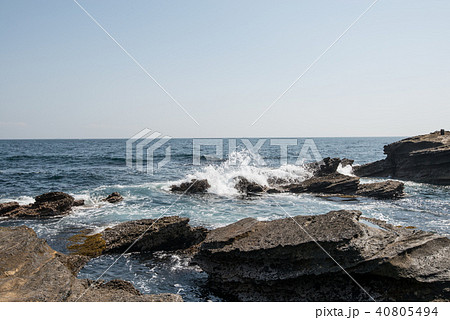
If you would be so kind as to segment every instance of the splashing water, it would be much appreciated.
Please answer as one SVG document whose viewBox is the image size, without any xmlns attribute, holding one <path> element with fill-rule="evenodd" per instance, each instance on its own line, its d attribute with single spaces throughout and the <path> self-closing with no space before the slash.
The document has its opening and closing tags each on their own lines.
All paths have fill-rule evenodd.
<svg viewBox="0 0 450 320">
<path fill-rule="evenodd" d="M 273 184 L 272 181 L 280 180 L 287 183 L 300 182 L 312 176 L 312 171 L 303 166 L 292 165 L 288 164 L 275 168 L 261 165 L 261 159 L 256 155 L 247 150 L 233 151 L 227 160 L 220 164 L 210 164 L 186 176 L 186 178 L 169 184 L 164 188 L 167 190 L 169 185 L 176 184 L 194 179 L 207 179 L 211 186 L 207 192 L 222 196 L 234 196 L 238 195 L 238 191 L 235 187 L 237 182 L 237 178 L 242 177 L 250 181 L 255 182 L 263 186 L 269 186 Z"/>
</svg>

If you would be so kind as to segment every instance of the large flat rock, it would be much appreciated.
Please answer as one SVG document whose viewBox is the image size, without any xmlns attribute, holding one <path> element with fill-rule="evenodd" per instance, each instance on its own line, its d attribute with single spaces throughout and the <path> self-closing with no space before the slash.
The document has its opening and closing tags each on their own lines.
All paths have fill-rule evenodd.
<svg viewBox="0 0 450 320">
<path fill-rule="evenodd" d="M 361 301 L 370 300 L 368 295 L 357 286 L 342 270 L 342 267 L 367 287 L 367 291 L 381 300 L 415 300 L 426 301 L 436 299 L 450 299 L 450 263 L 450 239 L 435 234 L 413 229 L 398 228 L 377 220 L 367 220 L 360 218 L 361 213 L 357 211 L 332 211 L 325 215 L 309 216 L 301 216 L 271 221 L 260 221 L 250 218 L 244 219 L 225 227 L 210 231 L 195 259 L 202 269 L 208 273 L 212 287 L 220 294 L 239 300 L 250 301 L 301 301 L 310 300 L 314 301 L 327 300 Z M 400 284 L 403 292 L 395 291 Z M 341 285 L 346 282 L 346 288 Z"/>
<path fill-rule="evenodd" d="M 70 239 L 74 243 L 68 248 L 75 253 L 88 256 L 97 256 L 101 254 L 110 253 L 136 252 L 149 252 L 162 250 L 169 251 L 182 250 L 187 249 L 198 244 L 205 239 L 207 233 L 207 229 L 200 227 L 192 227 L 189 223 L 189 219 L 176 216 L 170 216 L 157 219 L 143 219 L 124 222 L 96 234 L 80 234 L 75 236 Z"/>
</svg>

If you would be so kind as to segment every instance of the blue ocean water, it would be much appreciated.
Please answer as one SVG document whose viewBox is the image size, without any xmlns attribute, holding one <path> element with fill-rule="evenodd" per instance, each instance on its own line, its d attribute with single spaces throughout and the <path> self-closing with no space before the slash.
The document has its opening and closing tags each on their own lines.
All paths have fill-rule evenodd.
<svg viewBox="0 0 450 320">
<path fill-rule="evenodd" d="M 154 155 L 156 161 L 163 159 L 166 145 L 171 147 L 171 161 L 151 175 L 136 171 L 126 166 L 125 140 L 0 140 L 0 202 L 17 201 L 23 204 L 33 202 L 34 196 L 51 191 L 64 191 L 86 201 L 86 205 L 75 209 L 73 213 L 65 217 L 43 220 L 0 221 L 1 226 L 19 225 L 24 224 L 32 228 L 56 250 L 67 252 L 67 238 L 82 229 L 101 229 L 124 221 L 146 218 L 157 218 L 162 215 L 177 215 L 191 218 L 191 224 L 213 228 L 225 225 L 246 217 L 268 220 L 287 217 L 285 213 L 274 203 L 273 199 L 291 215 L 322 214 L 332 210 L 345 209 L 360 210 L 366 216 L 385 220 L 395 225 L 412 226 L 450 236 L 450 187 L 406 182 L 405 190 L 408 196 L 399 200 L 384 200 L 362 199 L 355 201 L 333 201 L 307 194 L 295 195 L 268 195 L 247 199 L 238 196 L 233 186 L 235 177 L 243 176 L 261 183 L 275 177 L 288 179 L 308 176 L 308 172 L 296 162 L 305 138 L 298 138 L 298 146 L 289 146 L 287 164 L 280 164 L 280 146 L 270 145 L 270 139 L 266 139 L 259 152 L 265 164 L 258 163 L 245 149 L 241 140 L 237 139 L 237 152 L 228 153 L 228 139 L 224 140 L 224 159 L 202 158 L 201 166 L 193 165 L 192 139 L 172 139 Z M 107 280 L 119 278 L 131 281 L 141 291 L 147 293 L 171 292 L 180 294 L 188 301 L 219 300 L 205 287 L 206 275 L 195 266 L 190 265 L 186 257 L 162 253 L 151 255 L 126 254 L 102 277 Z M 384 158 L 382 146 L 400 139 L 399 137 L 371 138 L 312 138 L 322 157 L 337 157 L 354 159 L 358 165 Z M 169 185 L 193 178 L 207 179 L 212 187 L 207 195 L 186 195 L 181 197 L 168 191 Z M 118 256 L 106 255 L 92 260 L 78 275 L 96 280 Z M 118 191 L 126 198 L 119 204 L 106 204 L 99 200 L 114 191 Z M 208 155 L 214 152 L 206 147 L 201 151 Z M 363 179 L 363 182 L 376 181 L 381 179 Z M 249 139 L 254 146 L 258 139 Z"/>
</svg>

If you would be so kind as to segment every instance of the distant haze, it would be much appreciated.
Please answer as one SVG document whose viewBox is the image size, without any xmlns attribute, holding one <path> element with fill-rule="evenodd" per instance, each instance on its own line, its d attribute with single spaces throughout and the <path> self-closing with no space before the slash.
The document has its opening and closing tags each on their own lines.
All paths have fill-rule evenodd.
<svg viewBox="0 0 450 320">
<path fill-rule="evenodd" d="M 252 127 L 253 122 L 344 31 L 373 1 L 360 0 L 298 1 L 95 1 L 79 0 L 80 4 L 199 122 L 199 126 L 150 79 L 72 0 L 43 1 L 1 0 L 0 9 L 0 139 L 19 138 L 127 138 L 146 127 L 174 137 L 284 137 L 347 136 L 407 136 L 430 132 L 441 128 L 450 129 L 450 1 L 379 1 Z"/>
</svg>

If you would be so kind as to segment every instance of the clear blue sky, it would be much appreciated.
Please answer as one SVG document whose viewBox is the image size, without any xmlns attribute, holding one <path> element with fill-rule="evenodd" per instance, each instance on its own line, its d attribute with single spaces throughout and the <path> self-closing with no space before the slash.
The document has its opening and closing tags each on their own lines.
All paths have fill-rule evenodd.
<svg viewBox="0 0 450 320">
<path fill-rule="evenodd" d="M 0 0 L 0 138 L 99 138 L 128 137 L 146 127 L 177 137 L 340 136 L 402 136 L 419 134 L 442 128 L 450 129 L 450 1 L 381 0 L 255 125 L 250 125 L 268 105 L 296 79 L 372 2 L 364 0 L 274 1 L 118 1 L 78 0 L 199 122 L 199 127 L 97 26 L 72 0 L 50 0 L 44 1 Z"/>
</svg>

